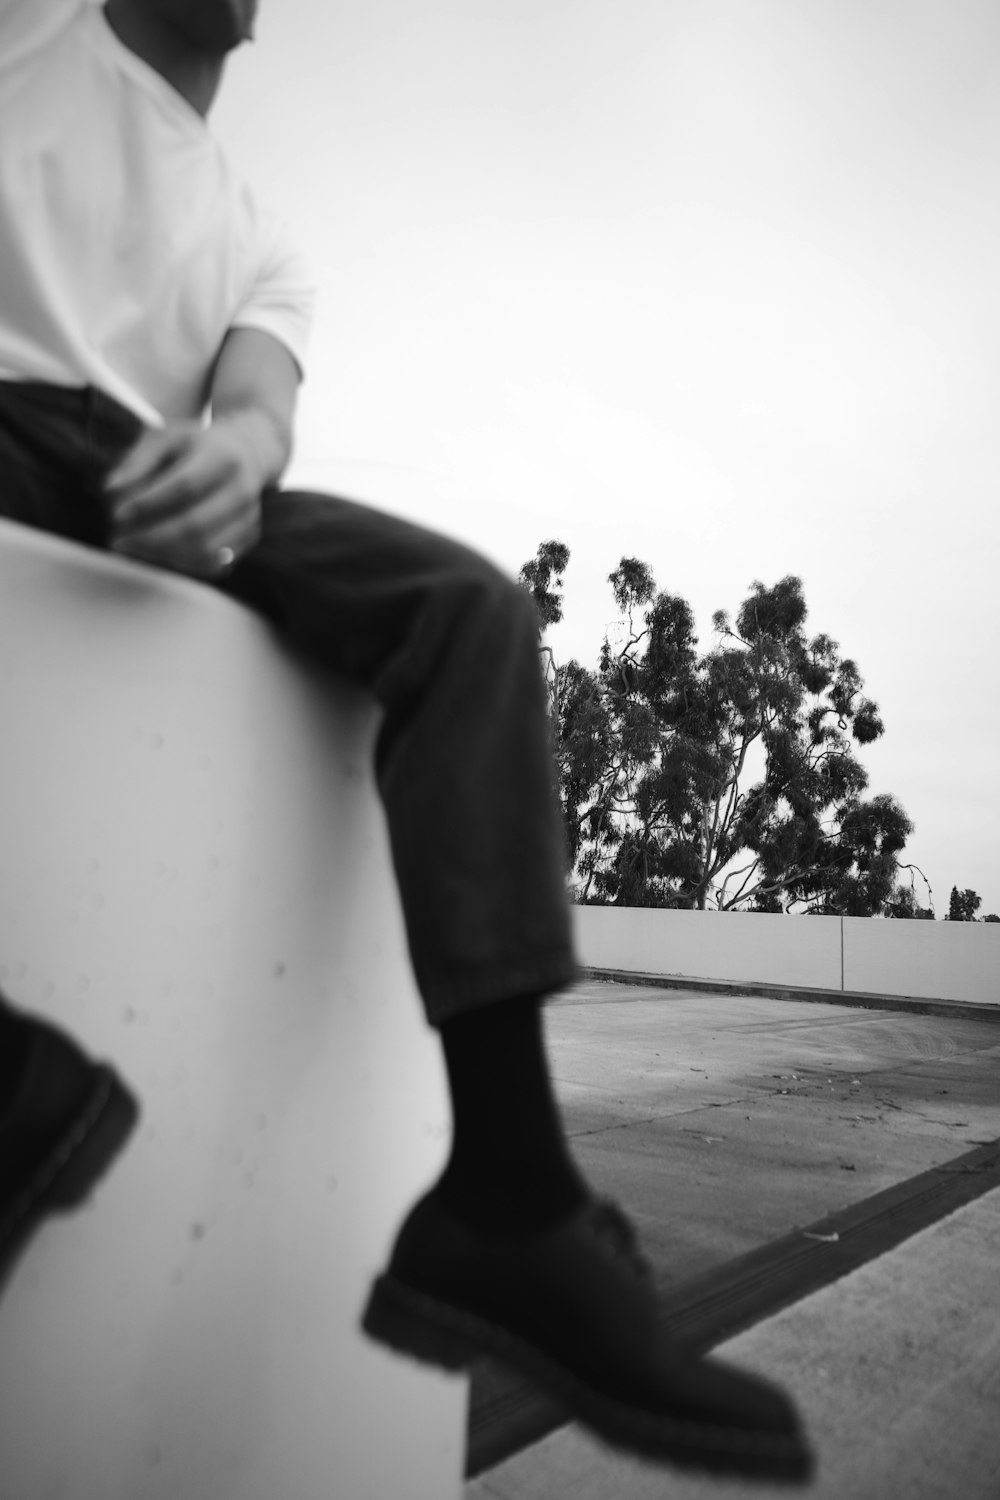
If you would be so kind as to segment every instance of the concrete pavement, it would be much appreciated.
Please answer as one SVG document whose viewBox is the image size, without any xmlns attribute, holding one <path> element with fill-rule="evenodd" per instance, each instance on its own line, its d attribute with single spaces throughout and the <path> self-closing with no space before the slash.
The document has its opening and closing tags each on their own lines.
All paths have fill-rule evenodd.
<svg viewBox="0 0 1000 1500">
<path fill-rule="evenodd" d="M 558 1093 L 575 1154 L 592 1182 L 628 1206 L 664 1283 L 678 1282 L 1000 1136 L 1000 1026 L 966 1019 L 850 1009 L 834 1005 L 586 983 L 549 1008 L 546 1027 Z"/>
<path fill-rule="evenodd" d="M 716 994 L 710 995 L 588 982 L 549 1007 L 547 1025 L 557 1085 L 574 1151 L 591 1181 L 628 1207 L 665 1289 L 867 1198 L 1000 1136 L 1000 1027 L 985 1021 Z M 1000 1497 L 998 1424 L 1000 1283 L 996 1270 L 1000 1199 L 995 1191 L 732 1341 L 725 1352 L 795 1387 L 821 1451 L 816 1496 L 872 1500 L 918 1497 Z M 654 1469 L 608 1452 L 569 1426 L 470 1481 L 466 1500 L 644 1499 L 653 1495 L 743 1497 L 744 1489 Z"/>
<path fill-rule="evenodd" d="M 1000 1237 L 1000 1190 L 994 1190 L 882 1257 L 724 1345 L 716 1352 L 740 1365 L 780 1381 L 795 1394 L 818 1455 L 818 1474 L 804 1492 L 813 1500 L 996 1500 L 1000 1493 L 1000 1297 L 996 1255 Z M 715 1480 L 647 1464 L 612 1452 L 574 1427 L 567 1427 L 466 1485 L 466 1500 L 761 1500 L 791 1495 L 788 1487 Z"/>
</svg>

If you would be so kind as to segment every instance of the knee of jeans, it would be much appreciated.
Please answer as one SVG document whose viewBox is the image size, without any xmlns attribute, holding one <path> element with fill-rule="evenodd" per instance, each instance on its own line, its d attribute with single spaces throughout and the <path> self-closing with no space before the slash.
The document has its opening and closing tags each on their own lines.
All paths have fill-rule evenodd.
<svg viewBox="0 0 1000 1500">
<path fill-rule="evenodd" d="M 471 555 L 467 566 L 462 568 L 456 592 L 460 600 L 460 611 L 466 619 L 475 618 L 488 628 L 491 623 L 509 639 L 521 639 L 534 650 L 538 646 L 539 625 L 536 607 L 528 592 L 501 570 L 486 559 Z"/>
</svg>

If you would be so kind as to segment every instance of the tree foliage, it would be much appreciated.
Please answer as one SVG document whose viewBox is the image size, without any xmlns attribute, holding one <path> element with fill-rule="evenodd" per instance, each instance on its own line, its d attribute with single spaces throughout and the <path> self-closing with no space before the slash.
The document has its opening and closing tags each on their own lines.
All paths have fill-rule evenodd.
<svg viewBox="0 0 1000 1500">
<path fill-rule="evenodd" d="M 877 705 L 864 694 L 860 669 L 827 634 L 808 636 L 802 581 L 789 575 L 770 586 L 755 582 L 733 618 L 721 610 L 713 618 L 715 643 L 699 654 L 691 608 L 682 597 L 658 590 L 649 564 L 624 556 L 608 579 L 621 619 L 614 643 L 606 636 L 594 671 L 574 660 L 557 667 L 548 653 L 553 738 L 577 899 L 622 905 L 872 914 L 923 915 L 898 881 L 901 853 L 913 827 L 899 803 L 886 793 L 865 797 L 868 777 L 854 752 L 884 733 Z M 520 577 L 537 601 L 541 628 L 561 618 L 561 582 L 570 558 L 565 544 L 547 541 Z"/>
<path fill-rule="evenodd" d="M 972 889 L 966 889 L 960 892 L 957 887 L 953 887 L 950 894 L 949 907 L 947 920 L 951 921 L 970 922 L 976 921 L 976 914 L 982 903 L 981 897 Z"/>
<path fill-rule="evenodd" d="M 522 566 L 519 576 L 519 583 L 531 594 L 537 608 L 542 629 L 562 620 L 562 594 L 557 591 L 561 586 L 570 555 L 568 547 L 559 541 L 549 540 L 541 544 L 534 558 Z"/>
<path fill-rule="evenodd" d="M 883 911 L 883 916 L 899 919 L 913 919 L 934 920 L 935 916 L 933 908 L 920 906 L 913 888 L 900 885 L 887 903 Z"/>
</svg>

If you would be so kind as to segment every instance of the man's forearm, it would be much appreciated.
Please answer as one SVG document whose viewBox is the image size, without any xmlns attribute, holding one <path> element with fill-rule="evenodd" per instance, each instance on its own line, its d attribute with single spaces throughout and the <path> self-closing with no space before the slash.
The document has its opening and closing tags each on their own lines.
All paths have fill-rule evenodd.
<svg viewBox="0 0 1000 1500">
<path fill-rule="evenodd" d="M 255 461 L 263 487 L 276 483 L 287 465 L 291 453 L 294 413 L 300 376 L 297 365 L 285 346 L 268 334 L 253 329 L 235 329 L 226 337 L 211 382 L 212 423 L 221 423 L 236 431 Z"/>
<path fill-rule="evenodd" d="M 261 489 L 277 484 L 291 457 L 292 436 L 291 424 L 285 422 L 268 410 L 259 406 L 220 408 L 213 403 L 213 425 L 221 424 L 238 433 L 241 444 L 252 454 L 261 477 Z"/>
</svg>

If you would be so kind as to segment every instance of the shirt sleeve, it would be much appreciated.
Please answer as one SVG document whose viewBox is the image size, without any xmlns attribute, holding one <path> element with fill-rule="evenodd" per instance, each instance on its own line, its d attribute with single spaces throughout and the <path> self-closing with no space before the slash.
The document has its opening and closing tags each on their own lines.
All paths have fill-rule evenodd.
<svg viewBox="0 0 1000 1500">
<path fill-rule="evenodd" d="M 262 243 L 254 279 L 230 322 L 232 327 L 251 328 L 271 334 L 288 348 L 302 372 L 313 323 L 316 295 L 316 281 L 309 260 L 292 242 L 283 223 L 276 218 L 269 221 Z"/>
<path fill-rule="evenodd" d="M 96 0 L 0 0 L 0 68 L 17 61 L 48 40 L 81 10 L 96 2 Z"/>
</svg>

